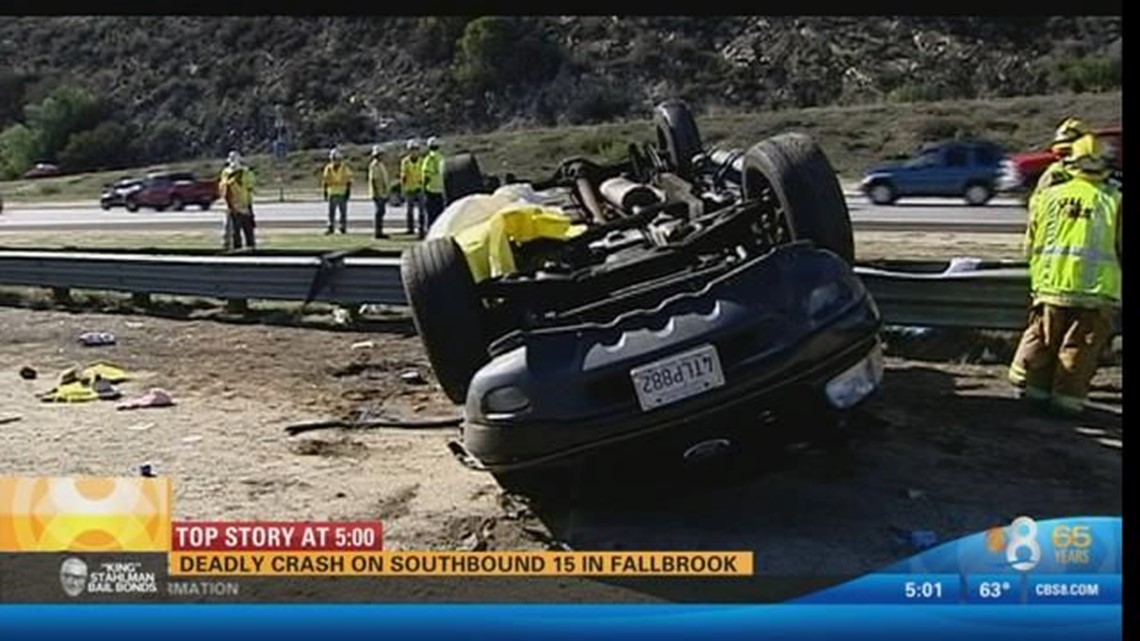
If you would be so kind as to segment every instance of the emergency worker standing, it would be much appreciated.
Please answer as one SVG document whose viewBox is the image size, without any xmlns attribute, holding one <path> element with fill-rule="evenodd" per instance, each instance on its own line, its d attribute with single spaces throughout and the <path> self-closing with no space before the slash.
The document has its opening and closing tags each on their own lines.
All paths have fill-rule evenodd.
<svg viewBox="0 0 1140 641">
<path fill-rule="evenodd" d="M 374 215 L 374 237 L 378 239 L 389 238 L 383 231 L 383 220 L 386 213 L 386 206 L 390 193 L 390 184 L 381 146 L 373 145 L 371 152 L 371 160 L 368 167 L 369 192 L 375 208 Z"/>
<path fill-rule="evenodd" d="M 444 158 L 439 151 L 439 140 L 433 136 L 427 140 L 428 151 L 422 159 L 422 173 L 424 186 L 426 217 L 427 217 L 426 228 L 430 229 L 432 224 L 444 210 L 444 182 L 443 178 Z"/>
<path fill-rule="evenodd" d="M 224 234 L 224 246 L 226 250 L 246 248 L 255 249 L 255 226 L 252 206 L 253 194 L 253 172 L 245 166 L 238 151 L 231 151 L 228 157 L 226 166 L 221 173 L 218 185 L 219 197 L 226 203 L 226 222 Z"/>
<path fill-rule="evenodd" d="M 1024 389 L 1025 397 L 1069 416 L 1083 412 L 1084 403 L 1102 351 L 1112 335 L 1114 314 L 1121 301 L 1122 250 L 1121 239 L 1121 192 L 1108 179 L 1110 168 L 1102 143 L 1093 135 L 1086 135 L 1074 142 L 1065 168 L 1071 179 L 1041 190 L 1033 200 L 1027 234 L 1027 251 L 1030 268 L 1032 303 L 1029 321 L 1009 371 L 1010 382 Z"/>
<path fill-rule="evenodd" d="M 407 143 L 407 154 L 400 161 L 400 179 L 401 189 L 407 203 L 407 233 L 416 234 L 422 239 L 426 233 L 426 226 L 424 205 L 422 163 L 419 140 L 411 139 Z"/>
<path fill-rule="evenodd" d="M 350 168 L 344 163 L 342 154 L 338 148 L 333 148 L 329 153 L 329 161 L 323 169 L 321 183 L 324 197 L 328 202 L 328 223 L 325 235 L 334 234 L 334 224 L 338 222 L 336 214 L 339 210 L 339 229 L 342 234 L 347 234 L 347 216 L 348 202 L 351 195 L 352 173 Z"/>
</svg>

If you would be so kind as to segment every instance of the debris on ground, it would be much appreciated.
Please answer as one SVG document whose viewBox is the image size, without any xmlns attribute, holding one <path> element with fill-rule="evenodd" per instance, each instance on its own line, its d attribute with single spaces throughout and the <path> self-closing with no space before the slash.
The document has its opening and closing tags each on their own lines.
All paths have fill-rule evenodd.
<svg viewBox="0 0 1140 641">
<path fill-rule="evenodd" d="M 289 436 L 316 430 L 339 428 L 358 429 L 387 427 L 396 428 L 421 429 L 431 428 L 454 427 L 460 425 L 462 421 L 462 417 L 448 417 L 411 420 L 399 418 L 371 418 L 363 417 L 349 420 L 341 419 L 302 423 L 290 425 L 283 428 Z"/>
<path fill-rule="evenodd" d="M 132 431 L 142 431 L 149 430 L 157 425 L 154 423 L 143 423 L 129 426 L 125 429 Z"/>
<path fill-rule="evenodd" d="M 37 371 L 31 367 L 25 366 L 20 369 L 19 372 L 20 377 L 25 380 L 35 380 L 38 375 Z"/>
<path fill-rule="evenodd" d="M 400 379 L 406 383 L 419 385 L 420 384 L 426 384 L 426 379 L 416 370 L 406 370 L 400 374 Z"/>
<path fill-rule="evenodd" d="M 202 441 L 204 437 L 197 435 L 192 435 L 181 438 L 181 443 L 193 443 Z"/>
<path fill-rule="evenodd" d="M 926 496 L 926 492 L 922 490 L 911 488 L 907 490 L 907 495 L 910 500 L 918 500 Z"/>
<path fill-rule="evenodd" d="M 351 350 L 367 349 L 371 349 L 376 346 L 375 342 L 371 340 L 368 340 L 355 343 L 351 345 Z"/>
<path fill-rule="evenodd" d="M 116 400 L 121 397 L 122 393 L 109 382 L 98 378 L 93 379 L 75 380 L 61 384 L 38 396 L 41 401 L 48 402 L 62 402 L 66 403 L 79 402 L 85 402 L 97 400 Z"/>
<path fill-rule="evenodd" d="M 170 394 L 164 390 L 157 388 L 152 388 L 141 396 L 133 399 L 122 402 L 116 405 L 116 410 L 127 410 L 145 408 L 169 407 L 175 404 Z"/>
<path fill-rule="evenodd" d="M 349 310 L 342 308 L 333 309 L 333 322 L 339 325 L 346 325 L 350 323 L 351 319 L 351 313 Z"/>
<path fill-rule="evenodd" d="M 8 416 L 0 417 L 0 425 L 16 422 L 22 420 L 23 417 L 18 415 L 14 415 L 12 416 Z"/>
<path fill-rule="evenodd" d="M 105 362 L 95 362 L 88 366 L 78 373 L 78 378 L 86 380 L 100 379 L 117 384 L 130 380 L 129 374 L 123 369 L 115 365 Z"/>
<path fill-rule="evenodd" d="M 108 332 L 85 332 L 78 337 L 78 342 L 83 345 L 88 347 L 116 345 L 116 337 L 112 334 Z"/>
<path fill-rule="evenodd" d="M 943 273 L 945 274 L 969 272 L 976 271 L 984 259 L 972 257 L 956 257 L 951 260 L 949 265 Z"/>
<path fill-rule="evenodd" d="M 150 463 L 144 463 L 139 466 L 139 472 L 142 477 L 153 478 L 156 476 L 153 469 L 153 465 Z"/>
</svg>

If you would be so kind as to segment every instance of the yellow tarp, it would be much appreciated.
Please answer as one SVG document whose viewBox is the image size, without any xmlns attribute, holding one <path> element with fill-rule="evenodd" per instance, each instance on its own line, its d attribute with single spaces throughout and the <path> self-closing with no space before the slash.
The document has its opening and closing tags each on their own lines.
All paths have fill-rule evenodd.
<svg viewBox="0 0 1140 641">
<path fill-rule="evenodd" d="M 512 273 L 517 270 L 511 244 L 521 244 L 538 239 L 569 239 L 577 236 L 587 230 L 586 225 L 575 225 L 560 209 L 530 205 L 515 205 L 497 212 L 484 222 L 465 229 L 456 234 L 454 238 L 464 253 L 475 282 Z"/>
</svg>

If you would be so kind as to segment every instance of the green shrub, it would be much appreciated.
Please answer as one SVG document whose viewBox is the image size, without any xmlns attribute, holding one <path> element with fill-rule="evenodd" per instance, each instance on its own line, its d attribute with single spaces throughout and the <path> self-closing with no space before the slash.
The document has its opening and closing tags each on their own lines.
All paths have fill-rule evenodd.
<svg viewBox="0 0 1140 641">
<path fill-rule="evenodd" d="M 458 79 L 470 89 L 481 90 L 501 90 L 514 85 L 541 82 L 552 79 L 562 64 L 564 54 L 559 45 L 546 37 L 541 19 L 532 20 L 510 16 L 484 16 L 468 22 L 459 41 L 459 58 Z"/>
<path fill-rule="evenodd" d="M 920 141 L 927 142 L 933 142 L 950 139 L 962 139 L 974 137 L 975 133 L 971 125 L 963 120 L 952 118 L 935 118 L 927 118 L 919 123 L 916 132 Z"/>
<path fill-rule="evenodd" d="M 66 171 L 74 172 L 98 170 L 123 167 L 129 165 L 132 159 L 129 150 L 130 135 L 126 127 L 113 122 L 105 122 L 90 130 L 73 134 L 59 155 L 60 166 Z"/>
<path fill-rule="evenodd" d="M 1122 86 L 1122 69 L 1121 58 L 1091 55 L 1080 58 L 1062 60 L 1055 63 L 1052 75 L 1054 85 L 1074 92 L 1101 91 L 1119 88 Z"/>
</svg>

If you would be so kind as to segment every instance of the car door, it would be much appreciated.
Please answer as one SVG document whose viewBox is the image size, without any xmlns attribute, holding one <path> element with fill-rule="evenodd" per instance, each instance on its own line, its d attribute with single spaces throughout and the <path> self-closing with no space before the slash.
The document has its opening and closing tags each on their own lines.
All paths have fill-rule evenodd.
<svg viewBox="0 0 1140 641">
<path fill-rule="evenodd" d="M 893 177 L 898 196 L 922 196 L 927 195 L 931 188 L 933 177 L 937 174 L 938 168 L 941 164 L 943 151 L 941 147 L 932 147 L 922 151 L 916 156 L 902 165 Z"/>
<path fill-rule="evenodd" d="M 966 144 L 954 143 L 943 147 L 942 163 L 930 173 L 929 188 L 925 195 L 943 197 L 958 196 L 963 193 L 972 170 L 970 148 Z"/>
<path fill-rule="evenodd" d="M 992 190 L 1002 173 L 1002 166 L 1005 156 L 1001 148 L 994 144 L 978 144 L 972 148 L 972 169 L 969 182 L 984 181 Z"/>
</svg>

